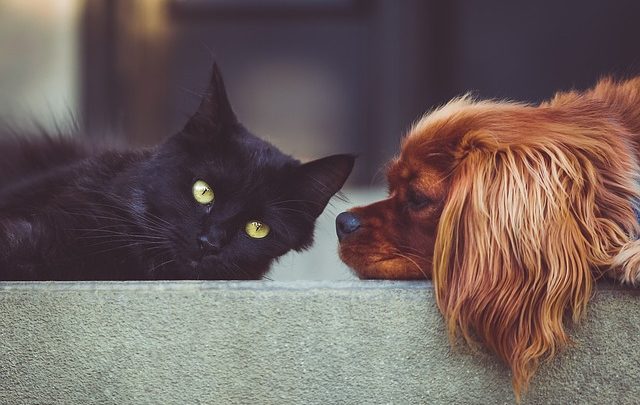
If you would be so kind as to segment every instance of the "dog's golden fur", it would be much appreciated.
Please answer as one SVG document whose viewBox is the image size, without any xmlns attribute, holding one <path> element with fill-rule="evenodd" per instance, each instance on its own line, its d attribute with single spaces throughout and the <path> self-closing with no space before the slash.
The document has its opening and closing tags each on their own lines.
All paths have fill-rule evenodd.
<svg viewBox="0 0 640 405">
<path fill-rule="evenodd" d="M 516 396 L 525 390 L 540 361 L 553 356 L 570 342 L 564 323 L 578 321 L 584 314 L 596 280 L 604 275 L 628 284 L 640 284 L 640 229 L 634 207 L 640 200 L 639 176 L 640 140 L 640 78 L 619 82 L 607 78 L 588 91 L 558 93 L 553 99 L 537 106 L 502 101 L 476 101 L 469 97 L 458 98 L 421 119 L 403 141 L 400 156 L 390 163 L 388 175 L 389 199 L 351 211 L 360 218 L 361 228 L 341 241 L 340 255 L 362 278 L 433 279 L 437 302 L 452 338 L 460 335 L 469 343 L 479 341 L 503 359 L 511 368 Z"/>
</svg>

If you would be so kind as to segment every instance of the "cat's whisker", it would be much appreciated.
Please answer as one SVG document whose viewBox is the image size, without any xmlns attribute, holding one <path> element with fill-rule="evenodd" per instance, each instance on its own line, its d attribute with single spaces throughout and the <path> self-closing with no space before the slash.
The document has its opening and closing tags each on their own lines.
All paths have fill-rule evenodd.
<svg viewBox="0 0 640 405">
<path fill-rule="evenodd" d="M 255 277 L 253 277 L 244 269 L 237 264 L 235 263 L 231 263 L 235 268 L 237 270 L 244 276 L 245 276 L 245 279 L 252 279 Z"/>
<path fill-rule="evenodd" d="M 96 246 L 112 244 L 120 244 L 135 243 L 140 245 L 153 246 L 160 246 L 165 244 L 165 241 L 150 241 L 141 239 L 125 238 L 111 237 L 109 238 L 102 238 L 102 240 L 93 238 L 85 239 L 79 238 L 79 240 L 86 240 L 90 246 Z"/>
<path fill-rule="evenodd" d="M 290 200 L 281 200 L 274 203 L 268 204 L 268 206 L 273 207 L 274 207 L 285 204 L 292 203 L 300 203 L 311 204 L 317 206 L 322 206 L 323 204 L 319 202 L 310 200 L 298 199 L 292 199 Z"/>
<path fill-rule="evenodd" d="M 116 216 L 112 215 L 108 216 L 104 215 L 99 215 L 95 213 L 84 213 L 69 211 L 67 209 L 66 213 L 73 216 L 73 215 L 83 217 L 95 219 L 100 219 L 117 222 L 121 224 L 126 224 L 134 226 L 137 224 L 129 219 L 130 218 Z"/>
<path fill-rule="evenodd" d="M 97 247 L 95 246 L 113 245 L 117 245 L 113 247 L 121 246 L 124 244 L 134 243 L 141 246 L 162 246 L 165 244 L 162 242 L 151 242 L 143 240 L 125 239 L 109 239 L 105 240 L 88 240 L 87 246 Z"/>
<path fill-rule="evenodd" d="M 101 219 L 114 221 L 114 223 L 110 225 L 106 225 L 99 228 L 89 228 L 85 229 L 88 231 L 107 230 L 109 228 L 120 228 L 124 225 L 129 225 L 133 227 L 142 228 L 149 231 L 154 234 L 162 234 L 166 228 L 158 226 L 151 225 L 146 223 L 142 224 L 134 222 L 128 218 L 116 215 L 107 216 L 101 215 L 80 213 L 76 213 L 72 211 L 65 211 L 72 215 L 77 215 L 85 217 L 93 218 L 97 218 Z"/>
<path fill-rule="evenodd" d="M 347 204 L 351 204 L 351 202 L 349 199 L 343 192 L 339 191 L 332 197 L 332 199 L 334 198 Z M 331 199 L 329 203 L 330 205 L 331 203 Z"/>
<path fill-rule="evenodd" d="M 152 271 L 154 271 L 161 268 L 166 265 L 171 264 L 169 263 L 175 262 L 175 259 L 170 259 L 161 263 L 153 268 Z"/>
<path fill-rule="evenodd" d="M 98 233 L 101 235 L 82 235 L 81 238 L 94 237 L 107 237 L 110 235 L 123 236 L 130 237 L 145 238 L 155 240 L 163 240 L 167 239 L 161 236 L 145 234 L 140 234 L 125 232 L 121 232 L 105 229 L 78 228 L 66 228 L 65 230 L 77 231 L 91 233 Z"/>
<path fill-rule="evenodd" d="M 117 237 L 128 238 L 145 239 L 151 241 L 160 240 L 162 241 L 168 239 L 160 234 L 143 234 L 127 232 L 123 232 L 115 231 L 104 229 L 99 229 L 91 230 L 83 229 L 76 232 L 81 232 L 77 235 L 73 236 L 73 238 L 78 239 L 89 239 L 100 238 Z M 76 231 L 75 229 L 71 228 L 66 228 L 65 231 Z"/>
<path fill-rule="evenodd" d="M 278 226 L 278 228 L 282 229 L 290 240 L 293 239 L 293 235 L 292 237 L 290 230 L 289 232 L 289 226 L 282 220 L 278 218 L 274 218 L 275 222 Z M 271 241 L 272 245 L 277 243 L 275 241 Z M 281 245 L 276 245 L 279 246 L 284 246 L 284 244 L 279 244 Z"/>
<path fill-rule="evenodd" d="M 315 217 L 309 213 L 304 211 L 291 208 L 279 207 L 280 208 L 275 208 L 279 211 L 283 211 L 292 212 L 300 214 L 308 219 L 315 220 Z"/>
<path fill-rule="evenodd" d="M 144 245 L 144 243 L 138 242 L 133 242 L 122 245 L 119 245 L 112 248 L 96 251 L 91 253 L 92 256 L 99 255 L 111 252 L 136 246 Z M 101 244 L 97 244 L 95 245 L 99 245 Z"/>
<path fill-rule="evenodd" d="M 148 221 L 153 223 L 157 225 L 163 225 L 173 226 L 172 224 L 165 220 L 147 211 L 143 214 L 140 214 L 134 211 L 128 210 L 121 206 L 116 204 L 108 204 L 96 202 L 95 201 L 94 205 L 101 206 L 112 209 L 116 209 L 143 221 Z M 120 196 L 115 194 L 107 192 L 103 192 L 99 195 L 110 197 L 117 202 L 119 202 L 125 206 L 131 203 Z M 95 190 L 83 189 L 87 192 L 97 193 Z"/>
</svg>

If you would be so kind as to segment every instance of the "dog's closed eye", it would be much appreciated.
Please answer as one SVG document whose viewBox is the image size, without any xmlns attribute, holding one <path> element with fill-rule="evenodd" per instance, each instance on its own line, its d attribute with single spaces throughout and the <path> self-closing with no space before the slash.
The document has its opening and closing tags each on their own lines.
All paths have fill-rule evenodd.
<svg viewBox="0 0 640 405">
<path fill-rule="evenodd" d="M 409 208 L 413 210 L 420 210 L 429 206 L 433 204 L 434 201 L 423 193 L 414 189 L 410 188 L 407 193 L 407 200 Z"/>
</svg>

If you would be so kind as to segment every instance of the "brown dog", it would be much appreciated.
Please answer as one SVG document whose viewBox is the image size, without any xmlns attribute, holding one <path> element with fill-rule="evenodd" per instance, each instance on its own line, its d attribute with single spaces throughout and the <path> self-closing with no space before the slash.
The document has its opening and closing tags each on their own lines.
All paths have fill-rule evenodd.
<svg viewBox="0 0 640 405">
<path fill-rule="evenodd" d="M 584 313 L 596 279 L 604 275 L 628 284 L 640 284 L 640 229 L 635 207 L 640 201 L 640 77 L 622 83 L 607 78 L 586 92 L 557 93 L 553 99 L 538 106 L 510 102 L 476 101 L 465 95 L 420 119 L 402 142 L 401 153 L 388 167 L 389 198 L 339 215 L 336 221 L 341 257 L 362 278 L 409 279 L 433 279 L 437 302 L 453 338 L 459 333 L 468 342 L 479 340 L 511 366 L 516 397 L 524 390 L 541 360 L 553 355 L 569 343 L 563 320 L 578 321 Z"/>
</svg>

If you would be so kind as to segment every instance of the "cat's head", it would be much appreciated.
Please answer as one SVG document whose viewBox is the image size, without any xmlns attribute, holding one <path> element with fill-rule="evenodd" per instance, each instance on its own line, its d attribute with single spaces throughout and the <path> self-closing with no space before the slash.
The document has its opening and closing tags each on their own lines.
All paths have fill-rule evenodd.
<svg viewBox="0 0 640 405">
<path fill-rule="evenodd" d="M 331 198 L 342 187 L 353 167 L 354 159 L 353 155 L 334 155 L 303 164 L 248 132 L 237 120 L 229 103 L 218 67 L 214 65 L 211 82 L 198 110 L 188 121 L 183 130 L 160 145 L 142 172 L 139 200 L 142 214 L 162 228 L 162 237 L 167 239 L 167 264 L 158 267 L 150 277 L 162 278 L 243 279 L 258 279 L 268 270 L 272 260 L 292 250 L 302 250 L 312 243 L 315 220 L 320 215 Z"/>
</svg>

